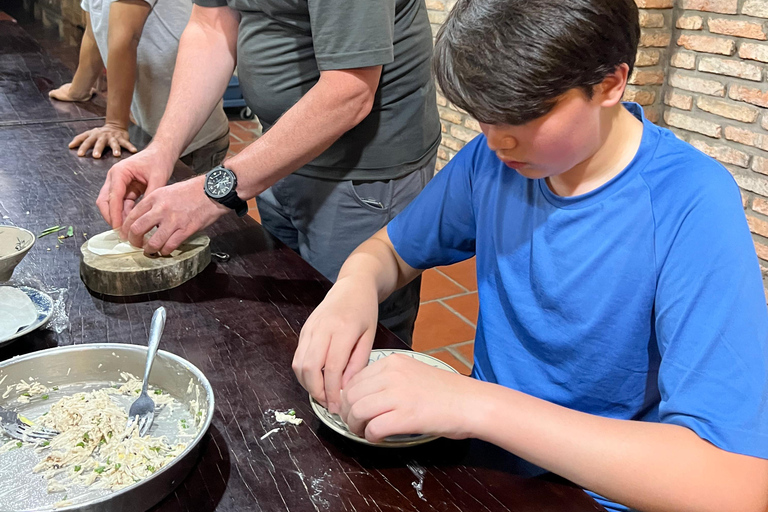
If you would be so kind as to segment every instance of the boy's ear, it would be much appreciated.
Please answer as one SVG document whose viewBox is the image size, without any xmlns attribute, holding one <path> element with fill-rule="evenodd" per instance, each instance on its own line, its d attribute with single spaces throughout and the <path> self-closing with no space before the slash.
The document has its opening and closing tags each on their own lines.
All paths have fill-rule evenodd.
<svg viewBox="0 0 768 512">
<path fill-rule="evenodd" d="M 629 66 L 625 62 L 616 67 L 614 72 L 606 76 L 604 80 L 595 87 L 595 93 L 602 107 L 611 107 L 619 103 L 623 96 L 629 77 Z"/>
</svg>

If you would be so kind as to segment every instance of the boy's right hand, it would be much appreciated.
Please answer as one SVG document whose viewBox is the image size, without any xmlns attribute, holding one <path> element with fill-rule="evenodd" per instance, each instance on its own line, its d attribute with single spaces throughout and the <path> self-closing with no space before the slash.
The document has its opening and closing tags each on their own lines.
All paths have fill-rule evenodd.
<svg viewBox="0 0 768 512">
<path fill-rule="evenodd" d="M 92 88 L 88 91 L 77 91 L 73 89 L 71 83 L 66 83 L 57 89 L 49 91 L 49 97 L 60 101 L 75 102 L 82 102 L 90 100 L 96 90 Z"/>
<path fill-rule="evenodd" d="M 115 229 L 119 228 L 140 197 L 166 185 L 173 171 L 175 160 L 167 156 L 159 149 L 150 145 L 144 150 L 126 159 L 120 161 L 111 167 L 97 199 L 96 203 L 104 219 Z"/>
<path fill-rule="evenodd" d="M 298 347 L 294 356 L 292 367 L 300 383 L 319 402 L 328 408 L 331 413 L 339 413 L 341 409 L 340 391 L 354 375 L 367 366 L 376 330 L 378 318 L 378 295 L 374 284 L 360 281 L 350 276 L 338 280 L 323 301 L 309 317 L 300 334 Z"/>
</svg>

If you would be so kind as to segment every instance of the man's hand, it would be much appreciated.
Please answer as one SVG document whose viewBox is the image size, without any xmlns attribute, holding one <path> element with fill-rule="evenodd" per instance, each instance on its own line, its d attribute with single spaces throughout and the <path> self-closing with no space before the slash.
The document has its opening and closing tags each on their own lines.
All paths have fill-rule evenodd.
<svg viewBox="0 0 768 512">
<path fill-rule="evenodd" d="M 131 157 L 117 163 L 111 167 L 97 199 L 96 203 L 104 219 L 115 229 L 120 228 L 142 194 L 148 195 L 157 189 L 165 185 L 172 174 L 176 158 L 169 157 L 156 147 L 151 144 L 146 149 Z"/>
<path fill-rule="evenodd" d="M 56 100 L 71 102 L 82 102 L 90 100 L 95 92 L 95 89 L 91 88 L 87 90 L 80 91 L 73 88 L 71 83 L 67 83 L 58 88 L 49 92 L 49 97 Z"/>
<path fill-rule="evenodd" d="M 125 219 L 120 231 L 121 238 L 127 239 L 136 247 L 143 247 L 146 254 L 160 253 L 167 256 L 194 233 L 210 225 L 231 210 L 210 199 L 205 193 L 203 188 L 205 176 L 199 176 L 182 182 L 159 188 L 147 194 L 131 211 Z M 144 244 L 144 235 L 157 225 L 158 229 L 148 241 Z"/>
<path fill-rule="evenodd" d="M 461 439 L 471 435 L 465 420 L 472 405 L 483 395 L 475 389 L 476 380 L 433 367 L 402 354 L 396 354 L 379 360 L 362 370 L 349 381 L 342 392 L 341 416 L 353 432 L 372 442 L 378 442 L 388 436 L 399 434 L 426 434 Z"/>
<path fill-rule="evenodd" d="M 316 310 L 309 317 L 300 334 L 298 347 L 294 356 L 292 367 L 300 383 L 316 399 L 334 413 L 340 412 L 340 389 L 356 374 L 367 365 L 376 330 L 378 313 L 378 297 L 374 282 L 365 283 L 352 277 L 339 279 Z"/>
<path fill-rule="evenodd" d="M 100 158 L 104 149 L 108 145 L 112 150 L 113 156 L 118 157 L 121 155 L 121 147 L 125 148 L 132 153 L 136 153 L 137 149 L 129 140 L 128 130 L 107 122 L 104 126 L 95 128 L 82 133 L 78 135 L 69 143 L 68 148 L 73 149 L 79 147 L 77 153 L 79 157 L 84 157 L 89 149 L 93 148 L 92 156 L 96 159 Z"/>
</svg>

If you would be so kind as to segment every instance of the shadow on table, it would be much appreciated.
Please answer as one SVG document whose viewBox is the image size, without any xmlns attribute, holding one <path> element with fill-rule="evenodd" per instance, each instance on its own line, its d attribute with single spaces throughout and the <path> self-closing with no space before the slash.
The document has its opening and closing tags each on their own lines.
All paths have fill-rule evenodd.
<svg viewBox="0 0 768 512">
<path fill-rule="evenodd" d="M 212 512 L 216 510 L 226 490 L 230 475 L 230 454 L 225 439 L 215 425 L 211 424 L 210 429 L 201 442 L 200 456 L 197 463 L 185 480 L 181 482 L 174 492 L 165 498 L 161 503 L 149 510 L 152 512 L 172 512 L 179 511 Z"/>
</svg>

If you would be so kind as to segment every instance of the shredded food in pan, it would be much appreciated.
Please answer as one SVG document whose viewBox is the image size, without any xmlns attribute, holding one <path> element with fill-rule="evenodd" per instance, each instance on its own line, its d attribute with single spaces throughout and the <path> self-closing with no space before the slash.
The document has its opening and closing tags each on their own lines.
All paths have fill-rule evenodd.
<svg viewBox="0 0 768 512">
<path fill-rule="evenodd" d="M 32 470 L 41 474 L 48 480 L 48 493 L 65 492 L 75 483 L 93 489 L 118 490 L 146 478 L 170 462 L 185 450 L 190 442 L 181 442 L 171 445 L 166 437 L 145 436 L 139 438 L 138 427 L 135 423 L 126 431 L 127 412 L 112 399 L 112 395 L 138 396 L 142 383 L 131 374 L 121 373 L 125 383 L 87 392 L 79 392 L 62 398 L 52 404 L 50 410 L 34 421 L 35 425 L 52 429 L 61 432 L 49 442 L 30 441 L 29 443 L 13 440 L 0 447 L 0 453 L 26 445 L 32 446 L 43 458 Z M 194 419 L 192 425 L 183 419 L 179 421 L 179 439 L 193 439 L 203 420 L 203 414 L 199 407 L 199 389 L 190 409 Z M 17 398 L 20 403 L 27 403 L 31 397 L 48 399 L 49 388 L 31 379 L 29 383 L 23 381 L 8 388 L 24 392 Z M 178 403 L 168 394 L 159 389 L 150 389 L 149 394 L 155 403 L 157 411 L 165 407 L 172 410 Z M 66 497 L 56 504 L 57 507 L 73 504 Z"/>
</svg>

